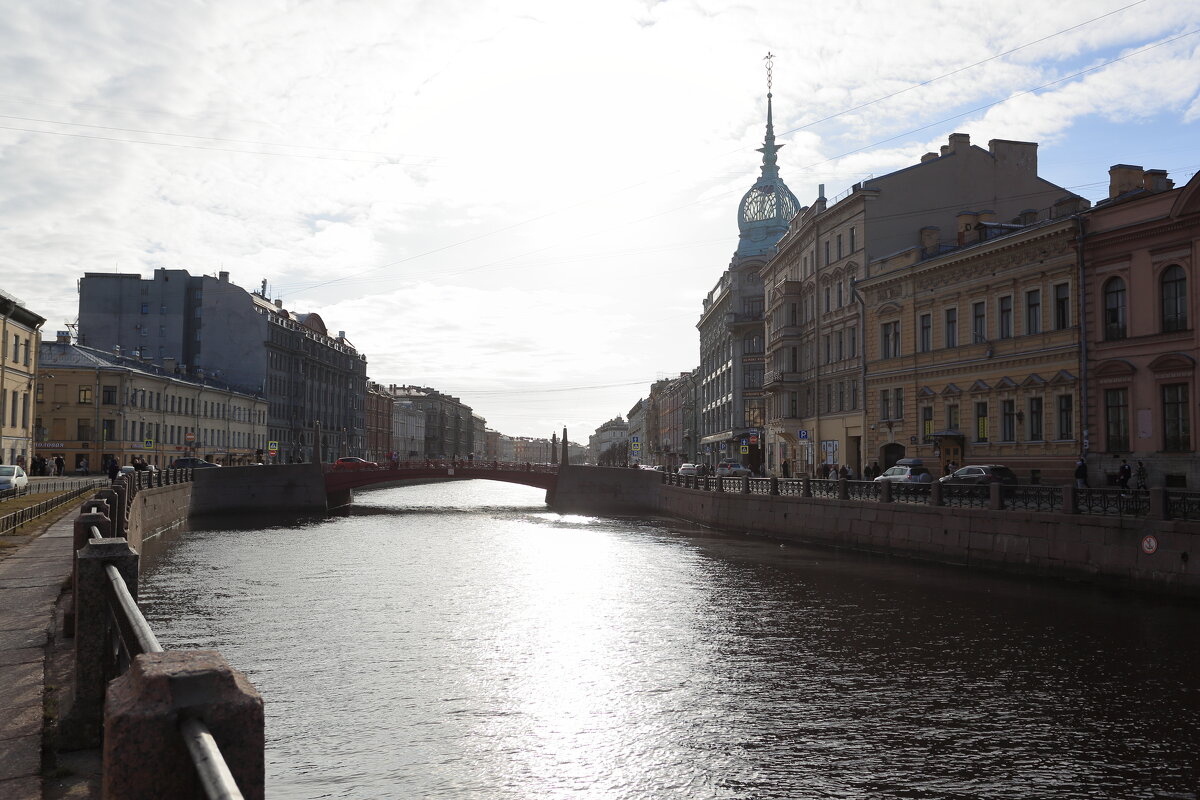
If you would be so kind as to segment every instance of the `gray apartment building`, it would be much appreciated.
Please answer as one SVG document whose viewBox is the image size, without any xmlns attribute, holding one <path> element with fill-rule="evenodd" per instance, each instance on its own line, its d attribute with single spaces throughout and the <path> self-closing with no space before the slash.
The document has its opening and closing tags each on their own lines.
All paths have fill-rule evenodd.
<svg viewBox="0 0 1200 800">
<path fill-rule="evenodd" d="M 458 399 L 428 387 L 408 386 L 391 386 L 390 391 L 397 400 L 408 401 L 425 416 L 425 431 L 424 454 L 427 459 L 465 459 L 476 456 L 482 459 L 486 443 L 481 440 L 476 447 L 474 415 L 471 408 Z"/>
<path fill-rule="evenodd" d="M 197 380 L 214 379 L 267 399 L 268 410 L 268 461 L 331 460 L 344 455 L 362 455 L 366 446 L 365 414 L 366 360 L 347 339 L 344 332 L 330 333 L 319 315 L 289 312 L 280 301 L 267 299 L 265 284 L 261 292 L 249 292 L 230 282 L 227 271 L 213 276 L 193 276 L 185 270 L 156 269 L 149 280 L 133 274 L 86 273 L 80 283 L 78 343 L 135 357 Z"/>
</svg>

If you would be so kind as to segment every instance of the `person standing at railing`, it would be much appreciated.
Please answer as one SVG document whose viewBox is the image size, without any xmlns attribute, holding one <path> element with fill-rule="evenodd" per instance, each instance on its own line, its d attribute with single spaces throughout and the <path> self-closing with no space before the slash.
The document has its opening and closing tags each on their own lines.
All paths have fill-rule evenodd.
<svg viewBox="0 0 1200 800">
<path fill-rule="evenodd" d="M 1135 473 L 1136 481 L 1136 489 L 1139 491 L 1145 491 L 1148 489 L 1147 482 L 1147 471 L 1142 461 L 1139 460 L 1137 466 Z"/>
<path fill-rule="evenodd" d="M 1121 465 L 1118 471 L 1118 483 L 1123 497 L 1129 493 L 1129 483 L 1132 477 L 1132 469 L 1125 459 L 1122 459 Z"/>
<path fill-rule="evenodd" d="M 1080 458 L 1077 462 L 1074 473 L 1075 485 L 1077 489 L 1084 489 L 1088 488 L 1087 481 L 1087 468 L 1084 459 Z"/>
</svg>

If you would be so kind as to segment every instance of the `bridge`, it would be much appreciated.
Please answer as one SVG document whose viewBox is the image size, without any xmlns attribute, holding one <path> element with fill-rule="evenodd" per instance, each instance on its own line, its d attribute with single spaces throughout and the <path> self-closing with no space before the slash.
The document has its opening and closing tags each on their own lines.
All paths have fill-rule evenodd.
<svg viewBox="0 0 1200 800">
<path fill-rule="evenodd" d="M 400 462 L 374 467 L 347 469 L 332 465 L 323 465 L 326 494 L 333 498 L 349 490 L 376 485 L 422 480 L 426 481 L 469 480 L 481 479 L 521 484 L 547 490 L 551 497 L 557 485 L 559 467 L 555 464 L 461 461 L 437 461 L 425 460 Z"/>
</svg>

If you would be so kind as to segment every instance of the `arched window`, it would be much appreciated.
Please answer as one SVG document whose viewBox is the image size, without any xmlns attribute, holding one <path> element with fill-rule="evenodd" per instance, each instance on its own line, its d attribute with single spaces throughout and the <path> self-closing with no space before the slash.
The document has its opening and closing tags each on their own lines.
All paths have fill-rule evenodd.
<svg viewBox="0 0 1200 800">
<path fill-rule="evenodd" d="M 1161 290 L 1162 322 L 1162 331 L 1167 332 L 1187 330 L 1186 274 L 1180 266 L 1172 265 L 1163 272 L 1160 282 Z"/>
<path fill-rule="evenodd" d="M 752 333 L 745 335 L 743 343 L 743 352 L 746 354 L 755 354 L 764 352 L 763 343 L 763 339 L 762 334 Z"/>
<path fill-rule="evenodd" d="M 1104 340 L 1118 340 L 1126 337 L 1126 290 L 1125 283 L 1120 277 L 1114 277 L 1105 284 L 1103 289 L 1104 307 Z"/>
</svg>

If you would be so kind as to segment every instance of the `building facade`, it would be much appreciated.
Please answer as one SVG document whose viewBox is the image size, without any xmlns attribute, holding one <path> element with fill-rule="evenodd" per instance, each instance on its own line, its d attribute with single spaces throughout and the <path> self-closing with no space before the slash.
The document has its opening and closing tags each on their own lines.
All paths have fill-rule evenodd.
<svg viewBox="0 0 1200 800">
<path fill-rule="evenodd" d="M 589 438 L 589 452 L 591 463 L 601 466 L 625 466 L 629 458 L 628 442 L 629 432 L 628 422 L 619 416 L 602 424 Z"/>
<path fill-rule="evenodd" d="M 1195 367 L 1200 356 L 1200 340 L 1197 335 L 1197 266 L 1200 261 L 1200 175 L 1195 176 L 1183 187 L 1175 188 L 1164 172 L 1119 164 L 1110 170 L 1110 197 L 1086 215 L 1082 249 L 1084 268 L 1084 333 L 1087 355 L 1087 397 L 1082 415 L 1090 483 L 1094 486 L 1112 483 L 1123 459 L 1145 465 L 1150 485 L 1194 488 L 1200 484 L 1200 474 L 1191 411 L 1200 396 Z"/>
<path fill-rule="evenodd" d="M 426 459 L 467 459 L 474 451 L 474 427 L 472 409 L 457 398 L 449 396 L 428 387 L 406 386 L 390 386 L 390 390 L 395 398 L 411 402 L 413 406 L 425 416 L 425 440 L 423 449 Z"/>
<path fill-rule="evenodd" d="M 960 226 L 975 226 L 995 220 L 1042 219 L 1078 211 L 1080 198 L 1037 176 L 1037 144 L 993 139 L 986 150 L 971 144 L 967 134 L 955 133 L 939 153 L 928 153 L 914 166 L 854 185 L 846 195 L 827 203 L 823 193 L 793 221 L 776 254 L 761 271 L 768 307 L 766 334 L 768 410 L 767 465 L 775 471 L 786 458 L 795 474 L 814 474 L 821 465 L 846 464 L 856 476 L 873 461 L 889 457 L 878 451 L 877 437 L 868 437 L 868 413 L 865 394 L 864 345 L 881 334 L 866 325 L 867 310 L 861 301 L 861 282 L 872 280 L 872 263 L 894 264 L 896 255 L 918 251 L 922 258 L 959 247 Z M 889 327 L 886 346 L 895 353 L 908 327 Z"/>
<path fill-rule="evenodd" d="M 61 455 L 68 471 L 101 472 L 112 458 L 124 466 L 137 456 L 163 469 L 178 457 L 190 456 L 228 465 L 256 463 L 268 447 L 267 403 L 265 397 L 243 393 L 235 387 L 215 381 L 183 378 L 147 361 L 72 344 L 66 333 L 55 342 L 43 342 L 40 353 L 41 371 L 37 384 L 35 408 L 36 456 L 52 461 Z"/>
<path fill-rule="evenodd" d="M 0 291 L 0 463 L 28 467 L 33 450 L 33 388 L 39 373 L 38 359 L 41 340 L 41 327 L 46 320 L 24 307 L 22 301 Z"/>
<path fill-rule="evenodd" d="M 393 452 L 393 410 L 394 400 L 387 388 L 374 382 L 368 382 L 364 400 L 366 445 L 364 458 L 371 461 L 382 462 L 390 459 Z"/>
<path fill-rule="evenodd" d="M 342 455 L 362 455 L 367 448 L 365 425 L 366 360 L 340 332 L 332 335 L 319 315 L 293 313 L 266 298 L 265 281 L 262 293 L 250 293 L 230 282 L 227 271 L 213 276 L 192 276 L 185 270 L 156 269 L 150 279 L 128 274 L 87 273 L 80 282 L 79 343 L 96 349 L 140 358 L 180 375 L 195 379 L 214 379 L 269 399 L 269 458 L 276 462 L 322 460 L 331 461 Z"/>
<path fill-rule="evenodd" d="M 776 152 L 783 146 L 774 143 L 772 97 L 768 91 L 767 123 L 760 177 L 740 201 L 738 214 L 739 244 L 729 266 L 704 300 L 702 313 L 697 325 L 700 341 L 700 364 L 697 377 L 700 435 L 697 457 L 709 464 L 726 457 L 735 457 L 756 469 L 763 463 L 758 439 L 767 421 L 765 388 L 764 292 L 760 270 L 767 264 L 794 216 L 801 210 L 798 201 L 779 175 Z M 745 455 L 740 453 L 741 441 L 753 442 Z"/>
</svg>

